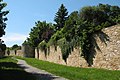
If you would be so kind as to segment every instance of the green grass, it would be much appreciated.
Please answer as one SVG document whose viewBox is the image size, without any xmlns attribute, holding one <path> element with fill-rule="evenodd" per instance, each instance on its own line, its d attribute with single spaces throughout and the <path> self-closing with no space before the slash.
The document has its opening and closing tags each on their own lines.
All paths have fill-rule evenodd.
<svg viewBox="0 0 120 80">
<path fill-rule="evenodd" d="M 5 58 L 1 58 L 0 61 L 0 80 L 35 80 L 35 77 L 32 76 L 32 74 L 28 73 L 23 70 L 23 68 L 22 68 L 17 65 L 17 61 L 10 57 L 3 57 Z"/>
<path fill-rule="evenodd" d="M 64 77 L 71 80 L 120 80 L 120 71 L 115 71 L 102 69 L 88 68 L 80 68 L 72 67 L 61 65 L 56 64 L 45 61 L 37 60 L 39 59 L 29 58 L 22 58 L 18 57 L 18 58 L 23 59 L 29 64 L 40 69 L 42 69 L 54 74 L 56 74 L 56 75 Z"/>
</svg>

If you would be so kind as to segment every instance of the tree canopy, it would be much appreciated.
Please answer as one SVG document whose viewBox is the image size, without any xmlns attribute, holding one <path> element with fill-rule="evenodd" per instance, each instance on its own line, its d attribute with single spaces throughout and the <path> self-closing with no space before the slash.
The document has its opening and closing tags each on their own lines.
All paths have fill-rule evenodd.
<svg viewBox="0 0 120 80">
<path fill-rule="evenodd" d="M 58 11 L 55 16 L 54 21 L 56 22 L 55 27 L 56 30 L 58 30 L 64 27 L 65 22 L 67 18 L 68 13 L 67 10 L 63 4 L 62 3 Z"/>
<path fill-rule="evenodd" d="M 30 33 L 29 34 L 29 39 L 28 37 L 27 41 L 24 42 L 24 44 L 28 44 L 34 47 L 37 47 L 41 41 L 42 42 L 44 39 L 47 43 L 48 42 L 54 32 L 53 27 L 54 26 L 50 23 L 46 23 L 46 21 L 40 22 L 42 21 L 38 21 L 35 23 L 35 27 L 32 28 Z"/>
<path fill-rule="evenodd" d="M 19 46 L 16 44 L 15 44 L 10 48 L 13 50 L 17 50 L 21 49 L 21 46 Z"/>
</svg>

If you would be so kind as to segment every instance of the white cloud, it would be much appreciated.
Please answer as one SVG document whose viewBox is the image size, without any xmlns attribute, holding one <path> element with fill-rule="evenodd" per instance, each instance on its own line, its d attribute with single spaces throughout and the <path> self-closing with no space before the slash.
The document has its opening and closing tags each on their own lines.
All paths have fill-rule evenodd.
<svg viewBox="0 0 120 80">
<path fill-rule="evenodd" d="M 15 33 L 11 33 L 7 35 L 2 38 L 5 42 L 10 42 L 13 41 L 11 42 L 16 41 L 24 41 L 28 36 L 23 34 Z"/>
<path fill-rule="evenodd" d="M 6 35 L 2 37 L 2 39 L 5 43 L 6 45 L 11 46 L 14 44 L 21 44 L 25 41 L 28 36 L 28 35 L 17 33 L 7 33 Z"/>
</svg>

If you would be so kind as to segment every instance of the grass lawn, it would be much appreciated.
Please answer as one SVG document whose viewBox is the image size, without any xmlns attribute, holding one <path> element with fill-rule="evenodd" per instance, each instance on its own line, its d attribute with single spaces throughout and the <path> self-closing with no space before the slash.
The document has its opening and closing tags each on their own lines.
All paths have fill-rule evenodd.
<svg viewBox="0 0 120 80">
<path fill-rule="evenodd" d="M 34 80 L 36 79 L 32 76 L 33 75 L 26 72 L 16 64 L 18 62 L 10 57 L 5 57 L 1 59 L 0 60 L 0 80 Z"/>
<path fill-rule="evenodd" d="M 26 58 L 16 57 L 22 59 L 23 59 L 29 64 L 40 69 L 42 69 L 54 74 L 64 77 L 71 80 L 120 80 L 120 71 L 115 71 L 102 69 L 88 68 L 80 68 L 72 67 L 61 65 L 56 64 L 45 61 L 37 60 L 39 59 L 30 58 Z"/>
</svg>

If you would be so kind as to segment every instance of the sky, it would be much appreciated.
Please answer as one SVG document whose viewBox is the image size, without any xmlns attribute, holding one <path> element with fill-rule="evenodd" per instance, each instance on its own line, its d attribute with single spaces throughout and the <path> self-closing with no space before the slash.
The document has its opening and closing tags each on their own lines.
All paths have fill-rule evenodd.
<svg viewBox="0 0 120 80">
<path fill-rule="evenodd" d="M 37 22 L 38 20 L 42 21 L 45 21 L 54 23 L 54 20 L 55 14 L 58 10 L 58 9 L 62 3 L 63 4 L 64 4 L 67 9 L 70 15 L 70 13 L 77 10 L 78 12 L 82 7 L 86 6 L 90 6 L 97 5 L 100 3 L 114 5 L 120 6 L 120 0 L 5 0 L 3 1 L 7 3 L 7 4 L 6 8 L 3 10 L 8 10 L 11 12 L 7 15 L 8 21 L 6 22 L 7 24 L 7 26 L 5 30 L 6 34 L 1 38 L 3 39 L 5 44 L 9 47 L 13 46 L 15 44 L 22 45 L 22 44 L 26 39 L 29 35 L 31 28 L 34 27 L 36 21 Z"/>
</svg>

